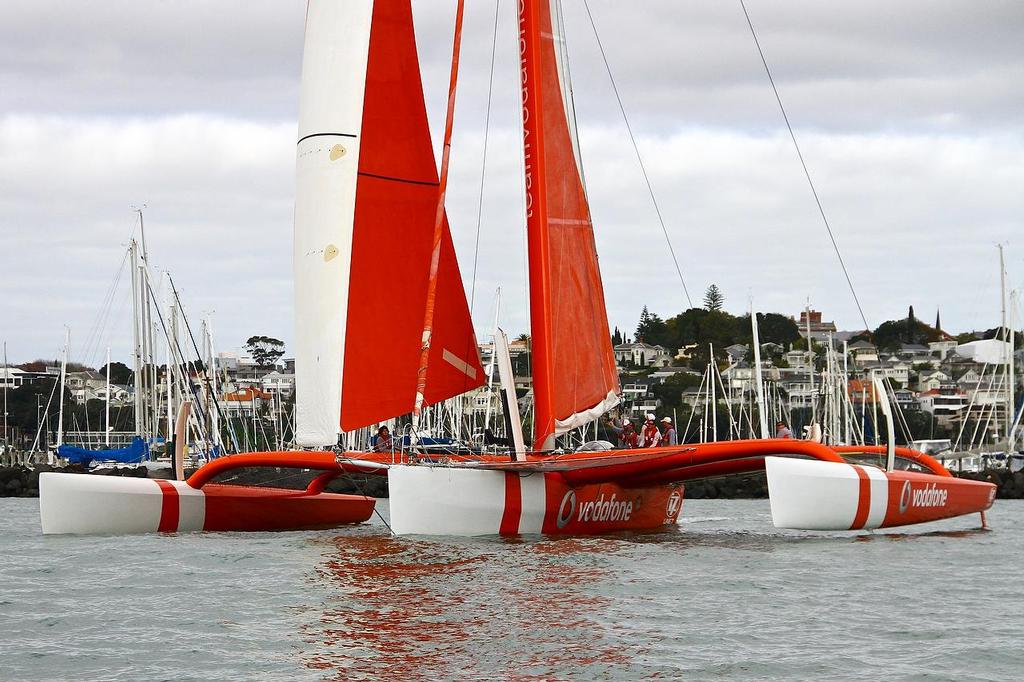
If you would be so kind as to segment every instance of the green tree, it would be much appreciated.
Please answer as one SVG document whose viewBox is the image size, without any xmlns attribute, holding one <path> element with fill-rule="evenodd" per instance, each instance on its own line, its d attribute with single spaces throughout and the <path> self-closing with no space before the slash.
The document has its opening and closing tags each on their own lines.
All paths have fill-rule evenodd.
<svg viewBox="0 0 1024 682">
<path fill-rule="evenodd" d="M 716 284 L 711 284 L 707 289 L 704 296 L 704 306 L 706 310 L 713 311 L 719 311 L 722 309 L 724 302 L 724 296 Z"/>
<path fill-rule="evenodd" d="M 259 367 L 264 368 L 272 366 L 276 364 L 284 354 L 284 349 L 285 345 L 281 340 L 266 336 L 252 336 L 246 341 L 245 348 Z"/>
<path fill-rule="evenodd" d="M 758 313 L 758 325 L 759 339 L 762 344 L 772 342 L 785 347 L 795 342 L 801 338 L 797 324 L 792 318 L 776 313 Z M 742 326 L 746 328 L 745 335 L 750 336 L 750 319 L 749 314 L 739 318 Z"/>
<path fill-rule="evenodd" d="M 681 407 L 681 394 L 688 388 L 698 388 L 701 383 L 701 376 L 682 372 L 666 378 L 663 383 L 653 384 L 650 389 L 656 397 L 660 399 L 664 408 L 669 409 Z"/>
<path fill-rule="evenodd" d="M 635 331 L 634 338 L 639 341 L 642 337 L 642 333 L 646 326 L 650 321 L 650 314 L 646 305 L 644 305 L 639 318 L 638 324 Z"/>
<path fill-rule="evenodd" d="M 120 362 L 110 362 L 110 380 L 111 384 L 124 385 L 131 383 L 133 373 L 132 369 Z M 106 377 L 106 364 L 98 370 L 99 375 Z"/>
</svg>

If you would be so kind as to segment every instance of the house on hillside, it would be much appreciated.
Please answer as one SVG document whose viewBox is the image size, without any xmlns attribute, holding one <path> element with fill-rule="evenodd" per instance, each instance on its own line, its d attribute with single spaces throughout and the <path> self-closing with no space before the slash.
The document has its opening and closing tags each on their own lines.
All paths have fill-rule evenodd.
<svg viewBox="0 0 1024 682">
<path fill-rule="evenodd" d="M 951 377 L 941 370 L 932 370 L 919 373 L 917 388 L 921 392 L 937 389 L 950 381 Z"/>
<path fill-rule="evenodd" d="M 877 346 L 865 340 L 859 340 L 853 343 L 847 345 L 847 351 L 852 357 L 855 365 L 859 367 L 863 367 L 872 363 L 877 363 L 879 359 Z"/>
<path fill-rule="evenodd" d="M 814 310 L 805 310 L 800 313 L 799 321 L 796 321 L 801 337 L 806 339 L 808 334 L 809 328 L 811 338 L 815 340 L 823 343 L 827 342 L 830 336 L 835 334 L 837 329 L 834 323 L 830 321 L 826 322 L 822 322 L 822 313 Z"/>
<path fill-rule="evenodd" d="M 26 383 L 26 373 L 21 369 L 13 367 L 0 367 L 0 389 L 14 389 L 19 388 Z"/>
<path fill-rule="evenodd" d="M 748 346 L 744 344 L 733 344 L 726 347 L 725 351 L 728 357 L 730 364 L 734 364 L 745 360 L 750 350 Z"/>
<path fill-rule="evenodd" d="M 642 342 L 635 342 L 616 345 L 613 350 L 616 362 L 621 366 L 654 367 L 666 367 L 671 365 L 672 358 L 668 349 L 660 345 L 653 345 Z"/>
<path fill-rule="evenodd" d="M 97 399 L 97 392 L 106 387 L 106 380 L 105 376 L 94 370 L 84 370 L 76 372 L 68 372 L 66 380 L 67 388 L 73 400 L 78 404 L 85 404 L 88 400 Z"/>
</svg>

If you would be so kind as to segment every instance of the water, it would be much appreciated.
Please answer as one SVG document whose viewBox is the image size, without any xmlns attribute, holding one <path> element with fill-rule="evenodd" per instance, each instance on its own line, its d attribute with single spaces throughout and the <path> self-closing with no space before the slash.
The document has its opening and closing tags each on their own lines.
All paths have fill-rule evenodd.
<svg viewBox="0 0 1024 682">
<path fill-rule="evenodd" d="M 654 534 L 581 539 L 398 539 L 388 536 L 381 522 L 334 531 L 275 534 L 204 534 L 116 537 L 41 537 L 35 500 L 0 499 L 0 680 L 583 679 L 685 678 L 690 679 L 1020 679 L 1024 636 L 1024 587 L 1015 573 L 1024 559 L 1023 502 L 999 501 L 990 514 L 991 531 L 977 531 L 977 516 L 898 533 L 820 534 L 775 531 L 766 501 L 686 501 L 682 527 Z"/>
</svg>

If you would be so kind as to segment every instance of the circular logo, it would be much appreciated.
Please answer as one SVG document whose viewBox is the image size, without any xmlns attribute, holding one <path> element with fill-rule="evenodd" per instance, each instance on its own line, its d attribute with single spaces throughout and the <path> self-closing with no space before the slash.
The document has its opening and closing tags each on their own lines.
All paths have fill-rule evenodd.
<svg viewBox="0 0 1024 682">
<path fill-rule="evenodd" d="M 557 521 L 557 527 L 562 530 L 568 524 L 572 517 L 575 510 L 577 500 L 575 491 L 571 489 L 566 492 L 563 498 L 560 506 Z"/>
<path fill-rule="evenodd" d="M 905 481 L 903 487 L 899 504 L 899 512 L 902 514 L 906 512 L 911 502 L 911 485 L 910 481 Z"/>
<path fill-rule="evenodd" d="M 668 499 L 667 506 L 667 516 L 671 518 L 675 517 L 680 508 L 682 500 L 682 496 L 678 490 L 674 490 Z"/>
</svg>

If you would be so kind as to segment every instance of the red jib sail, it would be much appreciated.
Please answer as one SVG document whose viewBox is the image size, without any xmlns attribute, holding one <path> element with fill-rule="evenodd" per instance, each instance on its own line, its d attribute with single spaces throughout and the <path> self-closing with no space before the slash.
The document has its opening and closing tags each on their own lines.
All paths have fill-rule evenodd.
<svg viewBox="0 0 1024 682">
<path fill-rule="evenodd" d="M 534 448 L 552 448 L 554 436 L 591 421 L 617 403 L 618 385 L 590 212 L 582 179 L 582 168 L 575 135 L 571 96 L 564 67 L 564 43 L 553 21 L 552 0 L 519 0 L 519 20 L 528 242 L 530 270 L 532 349 L 535 414 Z"/>
<path fill-rule="evenodd" d="M 413 410 L 438 193 L 438 178 L 425 108 L 410 3 L 400 0 L 374 3 L 369 45 L 356 194 L 342 392 L 341 427 L 346 432 Z M 438 271 L 436 304 L 425 401 L 431 404 L 480 386 L 485 379 L 449 228 L 445 219 Z"/>
<path fill-rule="evenodd" d="M 412 411 L 415 398 L 427 288 L 439 195 L 439 188 L 423 97 L 409 0 L 310 0 L 307 12 L 297 151 L 294 263 L 295 270 L 296 442 L 303 447 L 336 445 L 339 430 L 351 430 Z M 484 379 L 448 225 L 444 223 L 438 259 L 436 302 L 426 396 L 428 405 L 480 385 Z"/>
</svg>

